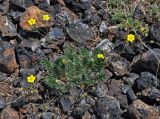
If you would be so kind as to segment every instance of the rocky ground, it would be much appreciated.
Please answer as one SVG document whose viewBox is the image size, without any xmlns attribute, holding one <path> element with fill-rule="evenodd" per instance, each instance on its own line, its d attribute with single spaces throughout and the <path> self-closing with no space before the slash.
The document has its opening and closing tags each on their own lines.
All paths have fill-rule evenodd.
<svg viewBox="0 0 160 119">
<path fill-rule="evenodd" d="M 114 1 L 108 0 L 0 0 L 0 119 L 84 119 L 160 119 L 160 71 L 159 67 L 160 59 L 160 13 L 159 9 L 160 3 L 158 0 L 112 0 Z M 95 47 L 99 47 L 106 55 L 106 59 L 109 63 L 106 67 L 106 80 L 103 81 L 91 88 L 84 88 L 80 89 L 76 87 L 70 89 L 69 92 L 59 96 L 56 91 L 49 87 L 45 86 L 44 82 L 33 84 L 36 90 L 32 88 L 26 80 L 26 77 L 31 74 L 36 75 L 37 80 L 41 80 L 45 71 L 44 67 L 40 64 L 43 59 L 49 59 L 53 61 L 63 53 L 63 45 L 68 42 L 79 48 L 82 46 L 92 51 Z M 134 13 L 129 16 L 134 20 L 141 21 L 142 25 L 140 24 L 137 28 L 144 26 L 147 34 L 137 33 L 136 36 L 141 36 L 143 40 L 140 42 L 136 39 L 137 41 L 130 43 L 126 43 L 126 37 L 128 33 L 132 32 L 131 28 L 137 25 L 133 24 L 130 28 L 125 27 L 121 28 L 121 20 L 125 18 L 118 12 L 120 8 L 124 14 L 129 14 L 130 10 Z M 46 24 L 39 21 L 36 27 L 37 30 L 26 25 L 27 14 L 35 15 L 38 19 L 41 13 L 47 13 L 52 16 L 50 21 Z M 36 15 L 35 10 L 40 13 Z"/>
</svg>

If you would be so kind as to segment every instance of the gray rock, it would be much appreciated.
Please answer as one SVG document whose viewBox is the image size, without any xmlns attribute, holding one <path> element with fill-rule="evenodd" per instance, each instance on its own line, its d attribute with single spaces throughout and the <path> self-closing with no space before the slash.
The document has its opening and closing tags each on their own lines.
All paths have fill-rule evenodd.
<svg viewBox="0 0 160 119">
<path fill-rule="evenodd" d="M 5 105 L 5 104 L 4 100 L 0 99 L 0 109 L 3 109 Z"/>
<path fill-rule="evenodd" d="M 144 98 L 142 97 L 147 97 L 148 99 L 158 101 L 160 98 L 160 90 L 155 87 L 151 87 L 143 90 L 142 91 L 138 96 Z"/>
<path fill-rule="evenodd" d="M 32 5 L 33 4 L 32 0 L 10 0 L 11 3 L 17 6 L 25 9 L 26 8 Z"/>
<path fill-rule="evenodd" d="M 85 24 L 84 24 L 81 22 L 77 22 L 69 24 L 69 28 L 68 26 L 66 30 L 67 32 L 67 33 L 71 39 L 75 41 L 77 43 L 81 44 L 86 45 L 86 43 L 93 40 L 94 38 L 95 40 L 95 35 L 93 31 L 94 30 L 90 30 L 92 29 L 90 28 Z"/>
<path fill-rule="evenodd" d="M 2 22 L 0 22 L 0 31 L 2 34 L 2 36 L 9 36 L 10 37 L 18 35 L 17 34 L 17 30 L 15 26 L 11 21 L 10 19 L 9 19 L 5 16 L 0 16 L 0 18 Z"/>
<path fill-rule="evenodd" d="M 57 40 L 60 39 L 64 39 L 65 37 L 63 30 L 63 29 L 56 27 L 55 26 L 52 30 L 52 31 L 49 32 L 49 39 Z"/>
<path fill-rule="evenodd" d="M 159 61 L 156 59 L 160 59 L 160 49 L 156 48 L 152 49 L 144 53 L 137 56 L 133 59 L 133 63 L 132 61 L 130 68 L 131 66 L 131 71 L 135 73 L 140 74 L 142 72 L 147 71 L 151 73 L 155 74 L 157 73 L 157 75 L 160 79 L 160 68 L 158 68 Z M 158 74 L 157 71 L 157 69 L 159 69 L 158 72 Z"/>
<path fill-rule="evenodd" d="M 96 91 L 95 91 L 97 96 L 100 97 L 105 97 L 106 96 L 108 92 L 108 89 L 106 85 L 107 84 L 101 83 L 96 86 Z"/>
<path fill-rule="evenodd" d="M 60 103 L 63 110 L 64 111 L 66 112 L 67 111 L 71 110 L 72 106 L 75 102 L 75 98 L 72 96 L 65 96 L 61 98 Z"/>
<path fill-rule="evenodd" d="M 100 24 L 101 20 L 101 19 L 98 14 L 93 14 L 91 18 L 91 23 L 92 25 L 96 25 Z"/>
<path fill-rule="evenodd" d="M 87 95 L 86 101 L 87 103 L 93 106 L 93 104 L 94 106 L 96 102 L 95 101 L 92 97 L 88 96 Z"/>
<path fill-rule="evenodd" d="M 41 44 L 39 40 L 36 41 L 33 41 L 31 44 L 31 48 L 34 53 L 38 47 L 39 49 Z"/>
<path fill-rule="evenodd" d="M 130 73 L 128 77 L 124 77 L 124 83 L 130 86 L 131 86 L 135 83 L 133 82 L 140 77 L 139 75 L 134 73 Z"/>
<path fill-rule="evenodd" d="M 113 47 L 113 43 L 111 42 L 107 39 L 103 39 L 96 47 L 96 48 L 100 48 L 102 50 L 106 52 L 106 54 L 110 53 L 114 48 Z"/>
<path fill-rule="evenodd" d="M 160 42 L 160 22 L 158 22 L 154 24 L 151 26 L 150 33 L 152 38 L 153 36 L 153 40 L 154 39 L 159 42 Z"/>
<path fill-rule="evenodd" d="M 109 96 L 105 96 L 107 97 L 100 98 L 98 99 L 97 108 L 97 115 L 102 119 L 108 119 L 112 118 L 110 119 L 116 118 L 120 118 L 120 116 L 122 113 L 122 111 L 119 104 L 118 100 L 116 98 Z"/>
<path fill-rule="evenodd" d="M 113 68 L 112 67 L 111 71 L 112 69 L 117 76 L 122 76 L 128 74 L 129 68 L 129 63 L 126 59 L 122 58 L 119 56 L 115 56 L 117 55 L 114 56 L 112 57 L 116 59 L 114 60 L 113 61 L 112 59 L 111 64 Z"/>
<path fill-rule="evenodd" d="M 2 72 L 0 72 L 0 82 L 3 81 L 8 78 L 6 74 Z"/>
<path fill-rule="evenodd" d="M 155 76 L 152 74 L 148 72 L 142 72 L 141 71 L 140 78 L 135 81 L 135 87 L 136 85 L 137 89 L 142 90 L 146 88 L 148 88 L 154 86 L 155 86 L 155 87 L 159 85 L 158 83 L 159 79 Z"/>
<path fill-rule="evenodd" d="M 100 26 L 99 29 L 100 33 L 105 33 L 107 30 L 107 26 L 105 22 L 106 21 L 102 21 Z"/>
<path fill-rule="evenodd" d="M 32 69 L 20 69 L 20 75 L 25 78 L 29 75 L 33 74 L 34 76 L 35 72 L 36 74 L 35 69 L 31 68 Z"/>
<path fill-rule="evenodd" d="M 123 93 L 126 94 L 127 92 L 130 88 L 131 87 L 127 85 L 123 85 L 122 88 L 121 88 Z"/>
<path fill-rule="evenodd" d="M 43 112 L 41 116 L 42 119 L 52 119 L 53 116 L 52 112 Z"/>
<path fill-rule="evenodd" d="M 130 101 L 132 102 L 137 99 L 137 97 L 133 91 L 131 87 L 127 92 L 127 95 Z"/>
</svg>

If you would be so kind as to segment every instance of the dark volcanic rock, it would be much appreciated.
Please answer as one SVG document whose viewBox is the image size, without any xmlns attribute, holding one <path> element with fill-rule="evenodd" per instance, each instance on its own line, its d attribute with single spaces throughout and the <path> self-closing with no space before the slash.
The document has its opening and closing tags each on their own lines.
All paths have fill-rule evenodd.
<svg viewBox="0 0 160 119">
<path fill-rule="evenodd" d="M 62 108 L 65 112 L 70 110 L 72 107 L 72 106 L 75 102 L 75 100 L 73 96 L 65 96 L 61 98 L 60 103 Z"/>
<path fill-rule="evenodd" d="M 11 3 L 17 6 L 25 9 L 26 8 L 32 5 L 32 3 L 33 5 L 32 0 L 10 0 Z"/>
<path fill-rule="evenodd" d="M 106 85 L 107 84 L 101 83 L 96 86 L 96 91 L 95 91 L 97 96 L 100 97 L 105 97 L 106 96 L 108 92 L 108 89 Z"/>
<path fill-rule="evenodd" d="M 71 23 L 67 29 L 66 28 L 67 33 L 71 39 L 75 41 L 77 43 L 86 45 L 87 42 L 91 42 L 95 39 L 95 35 L 93 30 L 87 26 L 87 25 L 80 22 L 75 22 L 77 23 Z"/>
<path fill-rule="evenodd" d="M 14 48 L 11 47 L 9 43 L 4 41 L 0 40 L 0 71 L 7 73 L 12 73 L 16 70 L 14 69 L 17 69 L 17 63 L 16 61 Z"/>
<path fill-rule="evenodd" d="M 41 119 L 52 119 L 53 115 L 52 112 L 43 112 L 41 116 Z"/>
<path fill-rule="evenodd" d="M 3 81 L 8 78 L 6 74 L 2 72 L 0 72 L 0 82 Z"/>
<path fill-rule="evenodd" d="M 0 110 L 4 108 L 5 105 L 5 101 L 2 99 L 0 99 Z"/>
<path fill-rule="evenodd" d="M 62 39 L 66 38 L 65 37 L 63 31 L 64 30 L 57 27 L 56 27 L 52 29 L 53 30 L 49 32 L 49 39 L 57 40 Z"/>
<path fill-rule="evenodd" d="M 142 90 L 146 88 L 152 87 L 153 86 L 157 86 L 155 87 L 159 86 L 158 82 L 159 84 L 159 79 L 157 79 L 157 77 L 152 74 L 148 72 L 143 72 L 140 74 L 140 78 L 135 81 L 135 87 L 138 89 Z"/>
<path fill-rule="evenodd" d="M 139 75 L 134 73 L 130 73 L 129 76 L 122 78 L 124 79 L 124 83 L 130 86 L 134 85 L 134 81 L 140 77 Z"/>
<path fill-rule="evenodd" d="M 150 33 L 152 38 L 159 42 L 160 42 L 160 22 L 158 22 L 156 23 L 151 26 Z"/>
<path fill-rule="evenodd" d="M 158 63 L 159 62 L 158 59 L 160 59 L 160 49 L 154 48 L 156 49 L 152 49 L 152 51 L 148 51 L 135 57 L 133 60 L 133 61 L 131 65 L 132 72 L 140 74 L 138 73 L 142 72 L 147 71 L 152 73 L 155 74 L 157 73 Z M 158 77 L 160 77 L 160 68 L 158 71 Z"/>
<path fill-rule="evenodd" d="M 122 111 L 119 104 L 118 100 L 116 98 L 109 96 L 105 96 L 107 97 L 100 98 L 98 99 L 97 112 L 97 113 L 100 118 L 101 119 L 107 119 L 111 118 L 112 119 L 116 118 L 120 118 L 120 116 L 122 113 Z"/>
</svg>

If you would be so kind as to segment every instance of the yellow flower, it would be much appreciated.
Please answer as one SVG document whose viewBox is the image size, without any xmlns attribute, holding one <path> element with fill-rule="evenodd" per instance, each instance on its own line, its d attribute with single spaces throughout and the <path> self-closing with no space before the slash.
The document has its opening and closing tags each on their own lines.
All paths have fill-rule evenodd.
<svg viewBox="0 0 160 119">
<path fill-rule="evenodd" d="M 32 18 L 31 17 L 28 21 L 28 24 L 31 25 L 31 26 L 36 24 L 36 20 Z"/>
<path fill-rule="evenodd" d="M 50 16 L 48 14 L 44 14 L 46 15 L 43 15 L 43 20 L 46 21 L 50 20 Z"/>
<path fill-rule="evenodd" d="M 36 79 L 36 76 L 32 75 L 31 75 L 27 77 L 27 82 L 32 83 L 34 83 Z"/>
<path fill-rule="evenodd" d="M 102 59 L 104 59 L 105 58 L 103 54 L 97 54 L 97 58 Z"/>
<path fill-rule="evenodd" d="M 131 34 L 130 33 L 127 37 L 127 41 L 130 42 L 134 42 L 135 40 L 135 35 Z"/>
</svg>

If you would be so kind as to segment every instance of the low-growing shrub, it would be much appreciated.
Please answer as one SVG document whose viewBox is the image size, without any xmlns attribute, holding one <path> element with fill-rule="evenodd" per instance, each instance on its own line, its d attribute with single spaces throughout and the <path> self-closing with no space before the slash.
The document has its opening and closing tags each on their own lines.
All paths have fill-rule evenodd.
<svg viewBox="0 0 160 119">
<path fill-rule="evenodd" d="M 48 60 L 44 60 L 42 63 L 45 67 L 47 71 L 47 73 L 45 77 L 45 80 L 49 86 L 54 88 L 63 92 L 65 92 L 70 88 L 74 86 L 82 87 L 87 86 L 91 86 L 105 79 L 105 71 L 106 61 L 105 56 L 99 49 L 95 49 L 93 52 L 89 52 L 87 49 L 83 48 L 82 48 L 78 50 L 75 49 L 68 44 L 65 44 L 64 47 L 64 54 L 61 56 L 53 63 L 52 62 Z"/>
</svg>

